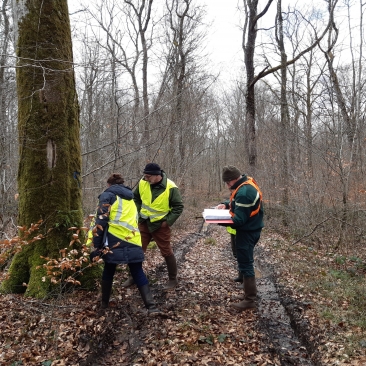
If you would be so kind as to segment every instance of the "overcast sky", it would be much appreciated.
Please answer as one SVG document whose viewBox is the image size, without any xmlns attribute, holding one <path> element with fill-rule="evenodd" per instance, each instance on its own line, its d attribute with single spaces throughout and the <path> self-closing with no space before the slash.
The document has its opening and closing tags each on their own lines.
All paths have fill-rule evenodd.
<svg viewBox="0 0 366 366">
<path fill-rule="evenodd" d="M 209 32 L 207 49 L 212 55 L 215 63 L 222 73 L 224 78 L 236 78 L 238 75 L 238 71 L 243 65 L 243 51 L 241 47 L 242 43 L 242 33 L 240 29 L 240 15 L 237 6 L 238 1 L 242 2 L 242 0 L 204 0 L 207 6 L 208 19 L 214 21 Z"/>
<path fill-rule="evenodd" d="M 240 72 L 243 68 L 242 32 L 240 28 L 242 24 L 243 13 L 238 10 L 238 6 L 242 6 L 244 0 L 196 0 L 198 3 L 206 5 L 207 17 L 205 20 L 208 24 L 213 23 L 209 29 L 207 39 L 206 50 L 211 55 L 213 64 L 216 69 L 215 72 L 221 71 L 221 80 L 230 82 L 232 80 L 238 79 Z M 274 18 L 276 11 L 276 1 L 271 4 L 269 11 L 260 21 L 261 25 L 267 26 L 274 23 Z M 68 0 L 69 6 L 71 12 L 75 11 L 79 8 L 78 4 L 79 0 Z M 340 13 L 338 8 L 337 13 L 337 23 L 341 26 L 343 21 L 343 27 L 347 25 L 341 17 L 344 19 L 344 14 Z M 343 28 L 340 37 L 340 43 L 344 36 L 347 44 L 348 30 Z M 283 8 L 286 9 L 286 4 L 291 2 L 292 6 L 296 0 L 283 0 Z M 314 2 L 319 6 L 318 0 L 307 0 L 306 5 L 309 7 Z M 258 12 L 267 2 L 267 0 L 259 1 Z M 156 0 L 156 5 L 160 6 L 164 4 L 164 0 Z M 306 4 L 300 0 L 297 0 L 299 7 Z M 357 7 L 353 7 L 353 16 L 357 11 Z M 353 35 L 357 37 L 357 32 Z M 358 24 L 357 20 L 354 24 Z M 353 47 L 356 47 L 354 42 Z M 256 41 L 259 43 L 260 39 Z"/>
<path fill-rule="evenodd" d="M 207 52 L 212 55 L 212 60 L 217 70 L 221 72 L 223 79 L 231 78 L 235 79 L 238 75 L 238 70 L 243 66 L 243 52 L 241 47 L 242 37 L 242 33 L 239 27 L 240 23 L 240 14 L 237 9 L 238 3 L 242 5 L 242 0 L 197 0 L 197 3 L 206 5 L 207 15 L 205 22 L 212 24 L 208 32 L 206 48 Z M 79 1 L 75 0 L 68 0 L 70 13 L 77 12 L 80 8 Z M 164 3 L 161 0 L 156 3 L 160 5 Z"/>
</svg>

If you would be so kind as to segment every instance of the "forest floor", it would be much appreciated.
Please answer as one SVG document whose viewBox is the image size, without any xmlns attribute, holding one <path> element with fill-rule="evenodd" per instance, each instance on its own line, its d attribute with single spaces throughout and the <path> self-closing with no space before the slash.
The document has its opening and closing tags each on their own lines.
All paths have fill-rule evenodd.
<svg viewBox="0 0 366 366">
<path fill-rule="evenodd" d="M 173 242 L 179 270 L 179 284 L 175 291 L 163 293 L 163 286 L 167 278 L 166 268 L 157 249 L 149 249 L 143 266 L 149 278 L 153 294 L 162 314 L 154 317 L 148 316 L 135 286 L 126 289 L 119 286 L 127 277 L 125 267 L 121 266 L 115 277 L 110 307 L 104 311 L 99 308 L 99 291 L 91 292 L 80 290 L 60 295 L 57 299 L 42 301 L 11 294 L 0 294 L 1 305 L 0 312 L 0 366 L 33 365 L 53 366 L 120 365 L 287 365 L 366 365 L 366 337 L 363 325 L 351 320 L 349 313 L 353 305 L 340 296 L 336 298 L 328 295 L 319 286 L 326 283 L 332 294 L 343 284 L 340 274 L 346 271 L 345 264 L 313 249 L 299 244 L 293 245 L 282 237 L 266 228 L 256 249 L 256 269 L 259 298 L 259 309 L 240 313 L 230 310 L 229 304 L 243 291 L 233 280 L 236 276 L 235 261 L 231 252 L 229 236 L 223 227 L 202 224 L 202 219 L 195 219 L 191 224 L 176 228 Z M 352 266 L 359 276 L 364 283 L 364 267 Z M 337 309 L 343 310 L 338 318 Z M 358 296 L 365 298 L 365 291 Z"/>
</svg>

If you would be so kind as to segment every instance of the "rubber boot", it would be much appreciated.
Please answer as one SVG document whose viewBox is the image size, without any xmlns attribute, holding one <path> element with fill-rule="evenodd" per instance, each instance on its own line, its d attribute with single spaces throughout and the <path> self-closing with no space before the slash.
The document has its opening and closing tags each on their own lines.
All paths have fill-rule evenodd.
<svg viewBox="0 0 366 366">
<path fill-rule="evenodd" d="M 149 315 L 156 315 L 161 313 L 159 309 L 157 308 L 152 295 L 150 288 L 148 284 L 138 288 L 139 291 L 142 299 L 144 303 Z"/>
<path fill-rule="evenodd" d="M 243 283 L 243 275 L 239 270 L 238 273 L 238 277 L 234 279 L 234 282 Z"/>
<path fill-rule="evenodd" d="M 255 276 L 251 277 L 248 277 L 244 278 L 244 298 L 241 302 L 237 303 L 233 303 L 229 305 L 238 311 L 243 311 L 248 309 L 252 309 L 257 307 L 256 301 L 257 299 L 257 290 L 256 285 Z"/>
<path fill-rule="evenodd" d="M 101 308 L 104 309 L 108 308 L 109 301 L 112 289 L 112 286 L 113 282 L 102 280 L 101 285 L 102 293 Z"/>
<path fill-rule="evenodd" d="M 134 280 L 130 274 L 128 278 L 125 282 L 123 282 L 121 286 L 126 288 L 131 286 L 135 284 Z"/>
<path fill-rule="evenodd" d="M 164 257 L 167 265 L 168 273 L 168 277 L 169 279 L 167 283 L 164 287 L 164 290 L 167 291 L 174 290 L 178 283 L 177 278 L 177 265 L 175 255 L 174 257 L 174 254 L 168 257 Z"/>
</svg>

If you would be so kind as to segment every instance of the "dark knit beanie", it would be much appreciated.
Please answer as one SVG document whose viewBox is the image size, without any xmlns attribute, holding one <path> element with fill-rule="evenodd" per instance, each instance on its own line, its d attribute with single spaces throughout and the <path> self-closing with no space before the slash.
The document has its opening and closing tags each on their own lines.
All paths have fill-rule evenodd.
<svg viewBox="0 0 366 366">
<path fill-rule="evenodd" d="M 240 171 L 234 166 L 228 165 L 230 166 L 224 166 L 222 172 L 222 179 L 224 182 L 228 182 L 232 180 L 234 180 L 240 177 L 241 175 Z"/>
<path fill-rule="evenodd" d="M 155 175 L 161 175 L 161 169 L 159 165 L 155 163 L 148 163 L 145 167 L 145 168 L 143 172 L 144 174 Z"/>
</svg>

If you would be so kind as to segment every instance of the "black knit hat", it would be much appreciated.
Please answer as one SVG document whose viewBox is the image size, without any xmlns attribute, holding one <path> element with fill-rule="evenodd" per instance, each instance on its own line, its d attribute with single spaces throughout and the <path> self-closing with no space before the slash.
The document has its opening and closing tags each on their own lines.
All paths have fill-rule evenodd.
<svg viewBox="0 0 366 366">
<path fill-rule="evenodd" d="M 159 165 L 155 163 L 148 163 L 145 167 L 144 171 L 143 172 L 144 174 L 155 175 L 160 175 L 162 174 L 161 169 Z"/>
<path fill-rule="evenodd" d="M 240 171 L 234 166 L 228 165 L 230 166 L 224 166 L 222 172 L 222 179 L 224 182 L 228 182 L 232 180 L 234 180 L 240 177 L 241 175 Z"/>
</svg>

